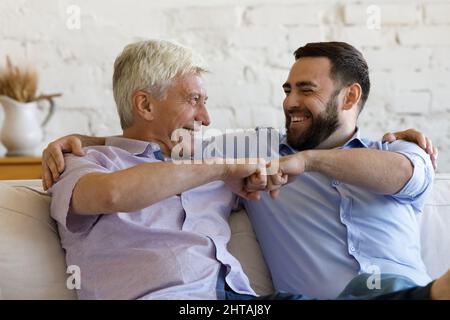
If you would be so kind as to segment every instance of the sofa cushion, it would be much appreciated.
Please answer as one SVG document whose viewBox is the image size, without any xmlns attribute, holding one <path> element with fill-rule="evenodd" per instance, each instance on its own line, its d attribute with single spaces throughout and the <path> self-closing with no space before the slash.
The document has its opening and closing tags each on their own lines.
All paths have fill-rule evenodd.
<svg viewBox="0 0 450 320">
<path fill-rule="evenodd" d="M 25 187 L 13 187 L 0 183 L 0 298 L 7 299 L 71 299 L 76 298 L 76 292 L 67 289 L 66 282 L 69 275 L 65 273 L 66 269 L 64 253 L 61 247 L 55 223 L 49 216 L 50 197 L 33 189 Z"/>
<path fill-rule="evenodd" d="M 229 221 L 232 233 L 231 239 L 228 245 L 230 251 L 240 262 L 244 271 L 248 277 L 251 285 L 255 292 L 260 295 L 267 295 L 274 292 L 273 286 L 269 271 L 264 260 L 261 250 L 250 221 L 245 211 L 244 210 L 231 213 Z"/>
</svg>

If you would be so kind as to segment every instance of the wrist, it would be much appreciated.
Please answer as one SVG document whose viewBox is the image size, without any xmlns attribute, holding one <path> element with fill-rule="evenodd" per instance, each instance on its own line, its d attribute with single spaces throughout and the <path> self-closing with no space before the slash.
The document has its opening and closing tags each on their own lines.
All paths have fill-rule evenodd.
<svg viewBox="0 0 450 320">
<path fill-rule="evenodd" d="M 304 162 L 304 166 L 305 170 L 303 171 L 307 172 L 310 171 L 314 171 L 314 158 L 316 154 L 316 151 L 314 150 L 307 150 L 305 151 L 299 152 L 299 156 L 301 156 Z"/>
<path fill-rule="evenodd" d="M 213 158 L 208 160 L 204 165 L 208 167 L 204 169 L 207 170 L 212 170 L 212 173 L 215 178 L 219 180 L 225 181 L 228 177 L 230 172 L 230 165 L 226 163 L 224 159 L 222 158 Z"/>
<path fill-rule="evenodd" d="M 220 170 L 217 170 L 219 173 L 220 180 L 224 181 L 228 178 L 230 170 L 230 166 L 226 164 L 219 164 Z M 213 171 L 215 169 L 214 167 Z"/>
</svg>

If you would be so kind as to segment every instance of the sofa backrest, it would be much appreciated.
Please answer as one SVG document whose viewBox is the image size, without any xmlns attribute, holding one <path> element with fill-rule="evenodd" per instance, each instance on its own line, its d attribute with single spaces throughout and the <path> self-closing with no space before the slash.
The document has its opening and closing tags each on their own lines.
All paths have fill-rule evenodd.
<svg viewBox="0 0 450 320">
<path fill-rule="evenodd" d="M 450 174 L 437 174 L 434 182 L 432 194 L 428 198 L 424 210 L 424 214 L 419 216 L 419 220 L 421 224 L 421 234 L 422 256 L 430 276 L 434 279 L 445 273 L 450 267 Z"/>
<path fill-rule="evenodd" d="M 0 181 L 0 299 L 76 299 L 76 291 L 67 289 L 66 282 L 70 275 L 66 273 L 64 253 L 60 245 L 56 225 L 49 215 L 50 197 L 41 191 L 40 180 L 31 180 L 27 181 Z M 427 201 L 424 213 L 419 219 L 421 227 L 422 255 L 430 275 L 433 279 L 443 274 L 450 266 L 450 175 L 437 174 L 432 194 Z M 241 263 L 255 291 L 260 294 L 267 294 L 273 291 L 272 282 L 250 222 L 245 212 L 242 210 L 231 215 L 230 222 L 232 233 L 229 249 Z"/>
</svg>

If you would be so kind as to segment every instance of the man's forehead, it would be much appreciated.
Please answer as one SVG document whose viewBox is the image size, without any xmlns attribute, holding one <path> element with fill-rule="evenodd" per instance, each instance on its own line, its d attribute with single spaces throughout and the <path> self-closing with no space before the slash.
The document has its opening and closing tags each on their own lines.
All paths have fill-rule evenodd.
<svg viewBox="0 0 450 320">
<path fill-rule="evenodd" d="M 178 78 L 178 85 L 185 90 L 190 92 L 195 91 L 199 93 L 205 93 L 206 91 L 204 84 L 204 81 L 201 75 L 197 74 L 187 74 Z"/>
<path fill-rule="evenodd" d="M 299 59 L 293 64 L 289 73 L 288 80 L 289 83 L 294 82 L 313 82 L 317 84 L 323 83 L 324 81 L 331 80 L 330 75 L 331 63 L 329 59 L 324 57 L 305 57 Z"/>
</svg>

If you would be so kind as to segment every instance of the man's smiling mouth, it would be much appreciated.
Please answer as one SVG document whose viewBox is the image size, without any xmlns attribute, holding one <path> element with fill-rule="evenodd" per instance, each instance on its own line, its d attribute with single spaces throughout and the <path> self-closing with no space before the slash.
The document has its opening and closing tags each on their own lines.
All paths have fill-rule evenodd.
<svg viewBox="0 0 450 320">
<path fill-rule="evenodd" d="M 291 123 L 303 122 L 311 118 L 309 117 L 311 116 L 292 116 L 291 119 Z"/>
</svg>

